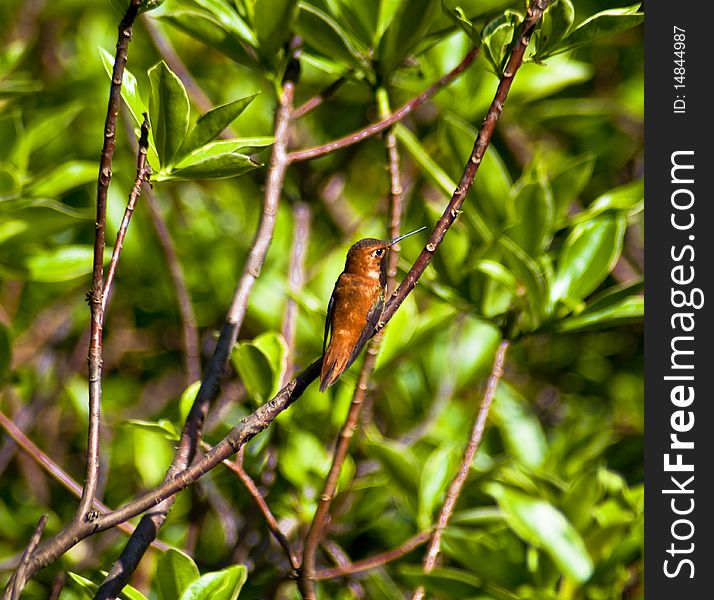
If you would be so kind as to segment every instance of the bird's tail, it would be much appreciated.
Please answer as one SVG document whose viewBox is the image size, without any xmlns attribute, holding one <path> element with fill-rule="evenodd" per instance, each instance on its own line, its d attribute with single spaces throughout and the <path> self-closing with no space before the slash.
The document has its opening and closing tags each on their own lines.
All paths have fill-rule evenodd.
<svg viewBox="0 0 714 600">
<path fill-rule="evenodd" d="M 324 355 L 320 378 L 321 379 L 320 390 L 322 393 L 331 385 L 335 382 L 349 365 L 350 352 L 345 349 L 340 348 L 336 343 L 331 343 L 326 350 Z"/>
</svg>

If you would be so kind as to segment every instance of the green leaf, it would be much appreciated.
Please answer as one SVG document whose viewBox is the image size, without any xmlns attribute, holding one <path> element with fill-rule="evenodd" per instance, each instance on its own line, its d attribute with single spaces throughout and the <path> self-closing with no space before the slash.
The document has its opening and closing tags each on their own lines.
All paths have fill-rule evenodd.
<svg viewBox="0 0 714 600">
<path fill-rule="evenodd" d="M 416 497 L 419 489 L 420 470 L 416 459 L 409 447 L 398 442 L 384 439 L 368 441 L 365 447 L 368 454 L 379 461 L 383 466 L 389 475 L 389 479 L 396 484 L 410 497 Z"/>
<path fill-rule="evenodd" d="M 188 586 L 180 597 L 180 600 L 233 600 L 237 599 L 243 586 L 247 579 L 247 568 L 243 565 L 235 565 L 219 571 L 206 574 L 195 580 Z"/>
<path fill-rule="evenodd" d="M 82 596 L 87 598 L 91 600 L 93 599 L 98 589 L 98 585 L 90 580 L 68 570 L 68 574 L 73 583 L 75 583 L 82 593 Z"/>
<path fill-rule="evenodd" d="M 457 6 L 452 9 L 442 0 L 441 5 L 443 11 L 458 28 L 465 33 L 476 46 L 480 46 L 481 42 L 481 37 L 471 21 L 469 20 L 461 7 Z"/>
<path fill-rule="evenodd" d="M 390 26 L 400 8 L 406 0 L 381 0 L 379 3 L 379 11 L 374 39 L 373 41 L 375 45 L 380 41 L 384 33 Z"/>
<path fill-rule="evenodd" d="M 502 235 L 498 240 L 499 247 L 504 251 L 503 260 L 510 271 L 514 273 L 519 283 L 518 294 L 526 300 L 526 322 L 522 324 L 522 330 L 528 331 L 536 329 L 545 317 L 548 294 L 548 288 L 543 268 L 506 235 Z"/>
<path fill-rule="evenodd" d="M 484 27 L 481 34 L 482 46 L 484 55 L 491 64 L 496 75 L 500 77 L 510 54 L 510 50 L 514 34 L 524 17 L 519 12 L 508 9 L 502 14 L 487 23 Z"/>
<path fill-rule="evenodd" d="M 255 0 L 253 24 L 257 37 L 261 54 L 267 58 L 273 58 L 276 53 L 289 39 L 297 13 L 298 5 L 297 0 Z"/>
<path fill-rule="evenodd" d="M 502 381 L 498 387 L 492 409 L 492 417 L 503 437 L 508 453 L 516 457 L 522 463 L 534 470 L 543 465 L 548 451 L 548 447 L 544 432 L 536 415 L 532 413 L 523 397 L 514 388 Z"/>
<path fill-rule="evenodd" d="M 433 21 L 439 6 L 438 0 L 411 0 L 400 4 L 379 45 L 378 62 L 380 73 L 385 80 L 389 80 L 405 58 L 424 37 Z"/>
<path fill-rule="evenodd" d="M 560 511 L 544 500 L 538 499 L 496 483 L 492 483 L 487 485 L 487 490 L 496 500 L 512 530 L 527 543 L 546 552 L 566 576 L 580 583 L 585 582 L 593 573 L 593 564 L 582 539 L 575 529 Z"/>
<path fill-rule="evenodd" d="M 543 15 L 540 29 L 536 34 L 535 46 L 536 50 L 535 57 L 537 60 L 548 55 L 553 48 L 554 50 L 568 32 L 574 21 L 575 13 L 571 0 L 557 0 L 550 3 Z"/>
<path fill-rule="evenodd" d="M 151 84 L 150 108 L 149 112 L 158 154 L 162 170 L 172 166 L 175 154 L 181 145 L 187 132 L 190 108 L 187 92 L 179 78 L 173 73 L 165 62 L 161 61 L 149 70 L 148 74 Z"/>
<path fill-rule="evenodd" d="M 251 342 L 239 342 L 232 352 L 232 361 L 248 394 L 260 405 L 269 398 L 273 387 L 273 374 L 270 363 L 262 351 Z"/>
<path fill-rule="evenodd" d="M 191 0 L 212 14 L 220 24 L 238 40 L 241 40 L 255 49 L 258 45 L 258 41 L 253 31 L 241 17 L 234 7 L 230 6 L 226 0 Z"/>
<path fill-rule="evenodd" d="M 263 333 L 256 337 L 253 341 L 254 346 L 262 352 L 270 367 L 272 375 L 272 386 L 268 395 L 268 399 L 272 397 L 280 390 L 280 384 L 287 367 L 287 357 L 288 349 L 286 341 L 281 334 L 275 331 L 269 331 Z"/>
<path fill-rule="evenodd" d="M 171 548 L 165 552 L 157 561 L 156 578 L 157 589 L 159 600 L 173 600 L 179 598 L 189 584 L 199 578 L 199 571 L 195 563 L 191 557 L 181 551 Z"/>
<path fill-rule="evenodd" d="M 344 29 L 330 16 L 318 8 L 306 2 L 300 2 L 300 11 L 296 25 L 296 29 L 307 45 L 329 58 L 335 60 L 339 60 L 362 69 L 370 67 L 366 58 L 367 48 L 358 40 Z"/>
<path fill-rule="evenodd" d="M 517 556 L 509 555 L 508 536 L 502 535 L 497 537 L 478 530 L 449 526 L 444 531 L 442 539 L 442 549 L 444 553 L 468 569 L 471 574 L 481 578 L 491 586 L 495 584 L 505 589 L 514 589 L 530 579 L 524 564 L 518 562 Z M 502 525 L 504 521 L 503 514 L 496 508 L 479 510 L 488 510 L 498 515 L 496 519 L 492 518 L 486 521 L 481 521 L 480 525 L 490 524 L 495 521 Z"/>
<path fill-rule="evenodd" d="M 77 160 L 63 163 L 38 176 L 25 190 L 27 194 L 37 197 L 58 197 L 67 191 L 91 181 L 96 180 L 98 175 L 98 166 L 95 162 Z"/>
<path fill-rule="evenodd" d="M 184 139 L 176 155 L 176 161 L 180 161 L 185 156 L 200 147 L 204 146 L 213 140 L 239 116 L 258 94 L 258 92 L 248 96 L 232 102 L 216 107 L 201 115 Z"/>
<path fill-rule="evenodd" d="M 507 230 L 509 237 L 529 255 L 535 257 L 542 253 L 550 243 L 552 237 L 551 233 L 554 214 L 554 205 L 552 193 L 549 186 L 539 177 L 538 180 L 521 186 L 511 196 L 512 200 L 508 203 L 510 220 L 514 225 Z"/>
<path fill-rule="evenodd" d="M 644 202 L 644 179 L 639 179 L 612 189 L 600 196 L 588 206 L 586 210 L 575 215 L 572 220 L 572 223 L 578 223 L 592 218 L 609 210 L 625 211 L 630 214 L 638 212 L 642 209 Z"/>
<path fill-rule="evenodd" d="M 165 173 L 161 173 L 152 180 L 157 181 L 197 179 L 217 179 L 238 176 L 263 165 L 257 162 L 250 157 L 236 152 L 228 152 L 204 159 L 177 169 Z"/>
<path fill-rule="evenodd" d="M 518 294 L 518 282 L 514 274 L 500 263 L 492 260 L 484 259 L 478 261 L 473 268 L 478 271 L 486 275 L 503 286 L 514 294 Z"/>
<path fill-rule="evenodd" d="M 413 587 L 423 585 L 427 593 L 441 599 L 456 600 L 461 600 L 469 598 L 483 598 L 484 591 L 481 579 L 462 569 L 450 568 L 436 568 L 430 574 L 425 574 L 422 566 L 410 565 L 398 568 L 400 575 Z"/>
<path fill-rule="evenodd" d="M 128 419 L 123 424 L 129 429 L 139 430 L 151 433 L 172 441 L 178 441 L 181 435 L 175 424 L 167 419 L 161 419 L 157 421 L 150 421 L 135 419 Z"/>
<path fill-rule="evenodd" d="M 432 516 L 435 510 L 442 502 L 447 488 L 458 464 L 458 455 L 454 443 L 450 440 L 446 440 L 438 447 L 433 450 L 427 458 L 422 469 L 419 489 L 417 522 L 420 530 L 428 529 L 432 524 Z"/>
<path fill-rule="evenodd" d="M 550 302 L 553 308 L 559 300 L 569 303 L 583 299 L 601 283 L 610 272 L 620 256 L 626 225 L 624 217 L 607 214 L 576 225 L 571 231 L 560 252 L 555 276 L 550 293 Z"/>
<path fill-rule="evenodd" d="M 212 17 L 197 11 L 175 10 L 161 15 L 157 17 L 189 35 L 215 49 L 235 61 L 242 64 L 255 64 L 255 60 L 246 50 L 243 46 L 241 40 L 237 39 L 225 28 L 223 24 Z"/>
<path fill-rule="evenodd" d="M 638 3 L 628 7 L 606 10 L 592 16 L 583 22 L 564 39 L 550 54 L 561 53 L 582 46 L 591 44 L 595 41 L 634 27 L 640 24 L 644 19 L 644 14 L 639 11 L 642 4 Z"/>
<path fill-rule="evenodd" d="M 201 380 L 191 383 L 184 391 L 179 400 L 179 422 L 183 424 L 186 420 L 196 398 L 201 385 Z"/>
<path fill-rule="evenodd" d="M 77 585 L 81 591 L 83 596 L 91 600 L 95 597 L 99 586 L 92 581 L 72 572 L 68 572 L 68 574 L 73 583 Z M 131 586 L 127 585 L 120 593 L 119 597 L 123 600 L 149 600 L 140 592 Z M 108 574 L 104 571 L 100 572 L 105 576 Z"/>
<path fill-rule="evenodd" d="M 181 169 L 190 165 L 204 161 L 211 158 L 215 158 L 228 153 L 234 153 L 242 150 L 268 146 L 274 143 L 274 137 L 264 137 L 238 138 L 228 140 L 222 140 L 209 143 L 193 151 L 189 154 L 181 159 L 176 165 L 175 170 Z"/>
<path fill-rule="evenodd" d="M 553 194 L 555 210 L 554 218 L 556 225 L 561 224 L 566 219 L 571 203 L 576 200 L 590 180 L 596 160 L 595 154 L 586 153 L 572 158 L 559 165 L 558 171 L 551 176 L 550 184 Z"/>
<path fill-rule="evenodd" d="M 86 245 L 68 245 L 50 249 L 37 251 L 26 258 L 25 265 L 28 270 L 28 280 L 38 282 L 57 282 L 68 281 L 85 275 L 91 272 L 93 267 L 93 247 Z M 107 249 L 104 259 L 105 264 L 111 257 L 111 250 Z"/>
<path fill-rule="evenodd" d="M 601 295 L 597 298 L 580 313 L 561 320 L 556 325 L 557 331 L 568 332 L 617 326 L 627 323 L 641 321 L 644 316 L 644 296 L 634 293 L 641 290 L 643 283 L 639 282 L 633 285 L 623 286 L 616 286 L 605 295 Z"/>
</svg>

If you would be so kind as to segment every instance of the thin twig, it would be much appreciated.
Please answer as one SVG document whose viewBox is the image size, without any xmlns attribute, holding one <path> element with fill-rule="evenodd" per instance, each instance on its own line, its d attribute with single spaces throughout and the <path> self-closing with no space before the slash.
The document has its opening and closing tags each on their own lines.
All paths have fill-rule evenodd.
<svg viewBox="0 0 714 600">
<path fill-rule="evenodd" d="M 107 302 L 110 295 L 113 282 L 125 239 L 137 201 L 141 192 L 143 182 L 148 181 L 151 173 L 151 169 L 147 162 L 149 123 L 148 114 L 144 112 L 144 120 L 142 124 L 137 153 L 137 168 L 135 180 L 131 190 L 122 220 L 117 235 L 110 262 L 107 271 L 102 298 L 102 312 L 106 311 Z"/>
<path fill-rule="evenodd" d="M 317 550 L 329 517 L 329 511 L 336 492 L 339 478 L 367 393 L 369 381 L 373 373 L 382 339 L 381 332 L 370 340 L 347 417 L 339 435 L 334 454 L 332 464 L 319 499 L 318 505 L 305 541 L 299 583 L 301 591 L 305 600 L 316 599 L 315 583 L 315 565 Z M 399 156 L 395 137 L 390 129 L 385 136 L 385 146 L 390 176 L 390 198 L 388 219 L 389 239 L 398 237 L 401 223 L 402 203 L 402 189 L 399 168 Z M 395 286 L 395 280 L 399 254 L 399 245 L 395 244 L 390 250 L 388 259 L 387 280 L 387 294 L 391 293 Z M 380 88 L 377 92 L 381 120 L 389 116 L 389 103 L 386 89 Z"/>
<path fill-rule="evenodd" d="M 454 69 L 445 75 L 420 95 L 411 100 L 394 112 L 388 117 L 332 142 L 303 150 L 291 152 L 287 157 L 290 163 L 313 159 L 352 145 L 362 141 L 385 130 L 408 115 L 414 110 L 426 102 L 437 92 L 466 70 L 478 53 L 478 49 L 472 49 Z"/>
<path fill-rule="evenodd" d="M 417 534 L 407 540 L 399 546 L 395 548 L 362 560 L 353 562 L 336 567 L 323 569 L 316 571 L 315 575 L 315 579 L 319 581 L 332 579 L 348 575 L 352 575 L 376 568 L 403 557 L 411 552 L 429 540 L 432 534 L 432 531 L 425 531 Z"/>
<path fill-rule="evenodd" d="M 24 572 L 26 569 L 29 561 L 29 557 L 38 545 L 48 519 L 47 515 L 42 515 L 38 521 L 30 540 L 22 555 L 17 571 L 17 575 L 13 582 L 11 596 L 11 600 L 15 600 L 19 598 L 22 590 L 22 584 L 24 576 Z"/>
<path fill-rule="evenodd" d="M 424 572 L 428 574 L 434 569 L 440 550 L 440 543 L 443 532 L 449 522 L 462 489 L 470 471 L 473 461 L 482 439 L 489 411 L 499 383 L 503 375 L 503 369 L 506 353 L 509 346 L 509 340 L 502 340 L 498 348 L 477 417 L 474 423 L 470 439 L 463 456 L 458 472 L 450 484 L 447 493 L 445 501 L 440 511 L 437 521 L 424 561 Z M 411 600 L 421 600 L 424 596 L 424 586 L 418 586 Z"/>
<path fill-rule="evenodd" d="M 346 81 L 346 77 L 340 77 L 320 92 L 293 110 L 293 119 L 296 120 L 311 112 L 318 107 L 335 94 Z"/>
<path fill-rule="evenodd" d="M 151 188 L 147 184 L 144 191 L 145 203 L 148 208 L 159 243 L 164 253 L 170 276 L 176 295 L 178 309 L 181 318 L 185 368 L 187 383 L 192 383 L 200 379 L 201 373 L 199 336 L 196 319 L 189 291 L 186 282 L 184 272 L 175 245 Z"/>
<path fill-rule="evenodd" d="M 229 459 L 224 459 L 223 464 L 225 465 L 237 475 L 255 502 L 264 517 L 266 524 L 276 540 L 284 550 L 292 568 L 295 572 L 299 567 L 299 561 L 287 538 L 280 529 L 277 520 L 271 511 L 266 501 L 254 481 L 241 465 L 244 445 L 238 453 L 238 460 L 233 461 Z"/>
<path fill-rule="evenodd" d="M 275 120 L 275 142 L 272 149 L 271 165 L 268 174 L 262 213 L 258 228 L 241 277 L 235 291 L 213 355 L 208 365 L 195 400 L 187 417 L 180 442 L 172 462 L 164 478 L 163 483 L 170 482 L 193 461 L 210 404 L 217 396 L 222 378 L 245 315 L 250 294 L 264 262 L 272 239 L 287 163 L 288 130 L 294 92 L 294 81 L 285 80 Z M 137 567 L 151 540 L 155 539 L 166 518 L 175 498 L 167 497 L 148 514 L 143 517 L 119 558 L 113 565 L 97 593 L 96 599 L 114 598 L 126 584 L 131 574 Z"/>
<path fill-rule="evenodd" d="M 281 332 L 287 346 L 286 359 L 281 385 L 285 385 L 293 377 L 293 370 L 297 324 L 297 303 L 295 298 L 301 293 L 305 277 L 304 273 L 308 239 L 310 230 L 310 210 L 308 205 L 302 202 L 296 202 L 293 207 L 293 231 L 288 280 L 289 292 L 284 311 Z"/>
<path fill-rule="evenodd" d="M 88 441 L 85 482 L 76 517 L 78 521 L 83 520 L 90 514 L 95 497 L 99 478 L 101 387 L 102 357 L 103 297 L 103 272 L 106 224 L 107 194 L 112 175 L 112 161 L 116 143 L 116 125 L 121 95 L 121 88 L 133 23 L 139 10 L 140 0 L 131 0 L 126 12 L 119 25 L 115 59 L 112 75 L 108 105 L 104 129 L 104 139 L 98 175 L 92 289 L 89 295 L 90 313 L 90 340 L 87 359 L 88 363 L 89 405 Z"/>
<path fill-rule="evenodd" d="M 73 478 L 31 441 L 9 417 L 0 410 L 0 425 L 21 450 L 52 476 L 58 482 L 78 498 L 81 497 L 82 486 L 76 482 Z M 97 500 L 94 505 L 98 511 L 107 515 L 113 511 L 108 506 Z M 134 530 L 134 526 L 129 523 L 121 523 L 117 527 L 129 536 Z M 172 547 L 159 541 L 154 541 L 152 547 L 164 551 Z"/>
</svg>

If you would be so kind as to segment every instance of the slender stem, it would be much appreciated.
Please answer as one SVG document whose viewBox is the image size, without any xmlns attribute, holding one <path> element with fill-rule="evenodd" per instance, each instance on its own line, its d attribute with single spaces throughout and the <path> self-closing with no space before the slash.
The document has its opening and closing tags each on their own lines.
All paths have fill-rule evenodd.
<svg viewBox="0 0 714 600">
<path fill-rule="evenodd" d="M 76 516 L 77 520 L 83 520 L 89 515 L 95 498 L 99 477 L 101 386 L 102 356 L 103 298 L 103 267 L 105 242 L 107 196 L 112 174 L 112 161 L 116 143 L 116 125 L 121 95 L 121 88 L 133 23 L 138 13 L 140 0 L 131 0 L 126 12 L 119 25 L 116 52 L 104 129 L 104 138 L 98 178 L 92 289 L 89 295 L 90 313 L 90 339 L 88 352 L 89 416 L 85 483 Z"/>
<path fill-rule="evenodd" d="M 296 120 L 311 112 L 318 107 L 335 94 L 346 81 L 346 77 L 340 77 L 320 92 L 301 105 L 295 108 L 293 112 L 293 119 Z"/>
<path fill-rule="evenodd" d="M 282 378 L 281 385 L 285 385 L 293 376 L 293 369 L 296 333 L 297 327 L 297 303 L 295 299 L 302 291 L 305 277 L 305 259 L 310 228 L 311 213 L 308 205 L 302 202 L 297 202 L 293 207 L 293 232 L 288 279 L 290 294 L 287 299 L 283 317 L 281 332 L 287 346 L 286 363 Z"/>
<path fill-rule="evenodd" d="M 403 557 L 411 552 L 429 540 L 432 534 L 432 531 L 425 531 L 417 534 L 407 540 L 398 547 L 359 561 L 352 562 L 347 564 L 336 567 L 318 570 L 315 574 L 315 579 L 319 581 L 332 579 L 348 575 L 352 575 L 376 568 Z"/>
<path fill-rule="evenodd" d="M 374 369 L 382 338 L 381 332 L 370 340 L 347 417 L 339 435 L 333 458 L 332 464 L 319 499 L 318 505 L 305 541 L 299 583 L 300 588 L 305 600 L 316 599 L 315 582 L 315 563 L 318 546 L 329 518 L 329 510 L 335 495 L 340 474 L 366 398 L 369 382 Z M 385 137 L 385 145 L 390 175 L 390 203 L 388 219 L 389 239 L 398 237 L 401 223 L 402 201 L 402 189 L 399 168 L 399 155 L 394 135 L 390 130 Z M 391 249 L 388 257 L 387 282 L 387 295 L 395 288 L 396 269 L 399 255 L 399 245 L 395 244 Z M 387 92 L 383 87 L 377 90 L 378 102 L 381 120 L 389 116 L 389 102 Z"/>
<path fill-rule="evenodd" d="M 30 556 L 37 546 L 40 540 L 48 519 L 47 515 L 42 515 L 39 520 L 34 530 L 30 540 L 22 555 L 15 579 L 13 581 L 12 589 L 10 597 L 13 600 L 19 599 L 21 591 L 24 586 L 24 572 L 27 568 Z"/>
<path fill-rule="evenodd" d="M 290 163 L 313 159 L 360 142 L 388 128 L 408 115 L 414 110 L 428 101 L 434 94 L 447 85 L 465 70 L 471 64 L 478 52 L 478 49 L 472 49 L 454 69 L 445 75 L 420 95 L 411 100 L 387 117 L 362 129 L 327 144 L 303 150 L 291 152 L 287 157 Z"/>
<path fill-rule="evenodd" d="M 266 524 L 276 540 L 284 550 L 292 568 L 295 572 L 299 567 L 299 561 L 296 555 L 292 549 L 287 538 L 280 529 L 277 520 L 271 511 L 266 501 L 254 481 L 242 466 L 242 457 L 244 446 L 238 453 L 238 460 L 234 461 L 226 459 L 222 462 L 237 475 L 255 502 L 264 517 Z"/>
<path fill-rule="evenodd" d="M 147 155 L 149 143 L 148 139 L 149 125 L 148 114 L 144 113 L 144 120 L 142 125 L 137 154 L 137 170 L 135 180 L 129 196 L 126 208 L 117 235 L 110 262 L 107 271 L 102 298 L 102 313 L 104 314 L 110 294 L 116 270 L 130 222 L 144 181 L 148 181 L 151 171 L 147 161 Z"/>
<path fill-rule="evenodd" d="M 79 484 L 56 463 L 31 441 L 9 417 L 0 410 L 0 425 L 17 445 L 22 450 L 57 481 L 78 498 L 81 497 L 82 486 Z M 100 513 L 108 514 L 113 511 L 100 501 L 95 501 L 95 506 Z M 117 527 L 126 534 L 130 534 L 134 531 L 134 527 L 128 523 L 121 523 Z M 156 540 L 152 546 L 164 551 L 172 547 Z"/>
<path fill-rule="evenodd" d="M 477 417 L 474 422 L 470 439 L 463 456 L 458 472 L 450 484 L 447 493 L 445 501 L 440 511 L 437 521 L 424 561 L 424 572 L 429 573 L 434 569 L 440 550 L 440 543 L 443 532 L 447 526 L 452 515 L 456 504 L 469 473 L 475 456 L 481 443 L 491 405 L 499 383 L 503 375 L 503 369 L 506 353 L 509 346 L 509 340 L 502 340 L 498 348 Z M 421 585 L 414 593 L 412 600 L 419 600 L 424 597 L 424 589 Z"/>
<path fill-rule="evenodd" d="M 210 404 L 217 396 L 222 378 L 245 315 L 250 294 L 264 262 L 271 242 L 287 164 L 288 131 L 294 91 L 294 82 L 288 79 L 284 84 L 275 120 L 275 142 L 266 187 L 262 213 L 258 228 L 241 277 L 235 291 L 214 353 L 208 365 L 196 398 L 188 415 L 175 456 L 164 478 L 164 484 L 174 481 L 178 473 L 184 472 L 194 459 Z M 159 505 L 141 519 L 137 528 L 97 592 L 96 599 L 113 598 L 125 586 L 151 541 L 155 539 L 175 500 L 172 495 L 161 499 Z"/>
<path fill-rule="evenodd" d="M 183 269 L 175 246 L 154 194 L 149 186 L 146 186 L 144 192 L 145 199 L 159 243 L 164 253 L 170 276 L 176 295 L 177 302 L 182 324 L 182 333 L 184 349 L 184 357 L 187 385 L 200 379 L 201 374 L 199 337 L 196 319 L 190 294 L 187 286 Z"/>
</svg>

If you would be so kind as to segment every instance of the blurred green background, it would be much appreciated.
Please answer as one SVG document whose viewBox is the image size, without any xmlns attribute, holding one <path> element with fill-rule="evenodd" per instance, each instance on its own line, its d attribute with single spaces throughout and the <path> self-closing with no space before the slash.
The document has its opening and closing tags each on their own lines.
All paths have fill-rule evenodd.
<svg viewBox="0 0 714 600">
<path fill-rule="evenodd" d="M 643 165 L 643 59 L 641 13 L 612 1 L 558 0 L 535 35 L 464 209 L 417 287 L 389 324 L 358 433 L 352 443 L 332 512 L 329 540 L 354 561 L 394 547 L 432 525 L 462 455 L 502 331 L 514 338 L 485 438 L 444 539 L 442 563 L 430 576 L 421 572 L 422 549 L 363 576 L 320 583 L 322 598 L 402 598 L 420 583 L 434 598 L 642 599 L 643 489 L 642 183 Z M 456 65 L 474 43 L 485 47 L 468 71 L 397 127 L 405 200 L 402 230 L 434 225 L 463 170 L 524 6 L 507 0 L 313 0 L 169 0 L 137 20 L 127 66 L 137 83 L 133 106 L 152 106 L 149 69 L 163 59 L 175 69 L 176 56 L 213 107 L 260 92 L 231 126 L 234 139 L 272 136 L 274 111 L 285 60 L 284 45 L 294 31 L 303 39 L 297 106 L 342 76 L 347 81 L 329 101 L 291 126 L 291 150 L 327 142 L 377 120 L 376 89 L 386 88 L 392 108 L 403 104 Z M 86 439 L 88 307 L 97 173 L 109 83 L 101 48 L 113 55 L 122 2 L 4 0 L 0 13 L 0 407 L 48 455 L 81 483 Z M 310 221 L 304 289 L 299 293 L 295 364 L 303 367 L 320 354 L 326 305 L 350 244 L 364 236 L 385 237 L 389 188 L 383 139 L 378 137 L 288 170 L 272 245 L 252 295 L 230 373 L 207 422 L 206 440 L 215 442 L 278 387 L 283 356 L 280 329 L 289 292 L 288 269 L 296 204 L 308 205 Z M 112 508 L 159 483 L 173 455 L 173 434 L 190 399 L 176 295 L 151 215 L 141 198 L 127 237 L 105 323 L 101 499 Z M 209 357 L 253 237 L 261 209 L 266 166 L 245 173 L 204 170 L 197 177 L 182 177 L 152 155 L 157 205 L 175 245 L 195 313 L 203 362 Z M 202 574 L 244 564 L 248 575 L 239 598 L 298 598 L 285 558 L 236 476 L 221 466 L 180 496 L 159 538 L 193 557 Z M 315 386 L 246 448 L 245 463 L 296 549 L 305 537 L 359 373 L 360 360 L 324 395 Z M 4 582 L 41 513 L 50 514 L 46 535 L 57 532 L 74 514 L 76 499 L 5 437 L 0 445 L 0 582 Z M 99 583 L 127 538 L 113 530 L 80 543 L 27 586 L 27 598 L 43 598 L 67 571 Z M 136 157 L 127 127 L 137 127 L 126 110 L 120 116 L 108 212 L 108 245 L 113 243 L 135 174 Z M 164 597 L 156 573 L 159 552 L 149 552 L 131 583 L 149 597 Z M 417 256 L 425 239 L 419 235 L 403 241 L 398 280 Z M 262 164 L 270 161 L 266 140 L 237 145 Z M 181 73 L 191 102 L 191 124 L 205 109 Z M 79 598 L 82 586 L 68 579 L 60 597 Z M 332 565 L 329 550 L 318 557 L 319 566 Z"/>
</svg>

